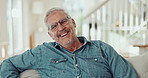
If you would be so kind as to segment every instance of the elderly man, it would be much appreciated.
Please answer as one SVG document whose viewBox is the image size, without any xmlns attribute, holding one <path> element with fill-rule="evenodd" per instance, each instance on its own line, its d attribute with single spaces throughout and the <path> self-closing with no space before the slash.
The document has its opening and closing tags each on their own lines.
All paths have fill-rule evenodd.
<svg viewBox="0 0 148 78">
<path fill-rule="evenodd" d="M 41 78 L 137 78 L 137 74 L 136 73 L 132 67 L 124 58 L 117 54 L 117 52 L 109 45 L 101 41 L 97 40 L 89 41 L 84 38 L 86 37 L 77 37 L 75 32 L 76 24 L 73 18 L 71 18 L 69 14 L 62 9 L 57 8 L 53 8 L 48 11 L 46 16 L 45 17 L 45 22 L 48 28 L 48 33 L 55 41 L 56 42 L 43 43 L 43 44 L 36 47 L 27 51 L 22 54 L 15 56 L 12 57 L 3 61 L 1 68 L 1 74 L 2 78 L 15 78 L 19 77 L 19 74 L 24 71 L 28 69 L 33 69 L 37 70 L 40 74 Z"/>
</svg>

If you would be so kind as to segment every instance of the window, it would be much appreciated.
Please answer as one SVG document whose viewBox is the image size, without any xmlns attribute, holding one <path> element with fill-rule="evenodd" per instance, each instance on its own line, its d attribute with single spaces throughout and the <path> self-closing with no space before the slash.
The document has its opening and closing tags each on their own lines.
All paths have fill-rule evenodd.
<svg viewBox="0 0 148 78">
<path fill-rule="evenodd" d="M 22 50 L 23 48 L 23 39 L 22 24 L 22 0 L 7 0 L 7 15 L 8 21 L 7 19 L 8 24 L 6 25 L 8 25 L 9 37 L 9 44 L 8 55 L 12 55 Z"/>
</svg>

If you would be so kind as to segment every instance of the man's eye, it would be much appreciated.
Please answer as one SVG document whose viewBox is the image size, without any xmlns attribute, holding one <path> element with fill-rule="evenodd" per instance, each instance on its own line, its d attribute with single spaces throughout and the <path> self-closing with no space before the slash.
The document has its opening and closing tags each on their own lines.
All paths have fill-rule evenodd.
<svg viewBox="0 0 148 78">
<path fill-rule="evenodd" d="M 60 23 L 61 25 L 66 23 L 67 21 L 67 19 L 64 19 L 60 21 Z"/>
<path fill-rule="evenodd" d="M 51 25 L 51 29 L 54 29 L 58 26 L 55 24 L 53 25 Z"/>
</svg>

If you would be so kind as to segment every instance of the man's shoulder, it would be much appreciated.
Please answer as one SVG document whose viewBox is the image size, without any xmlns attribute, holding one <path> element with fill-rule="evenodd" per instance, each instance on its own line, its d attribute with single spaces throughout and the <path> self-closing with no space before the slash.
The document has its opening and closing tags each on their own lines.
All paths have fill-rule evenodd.
<svg viewBox="0 0 148 78">
<path fill-rule="evenodd" d="M 98 47 L 103 50 L 110 49 L 113 47 L 109 44 L 103 41 L 99 40 L 91 40 L 89 41 Z"/>
<path fill-rule="evenodd" d="M 91 43 L 101 46 L 108 45 L 106 42 L 99 40 L 90 40 Z"/>
<path fill-rule="evenodd" d="M 57 44 L 54 42 L 45 42 L 41 44 L 40 44 L 33 48 L 31 48 L 31 50 L 36 52 L 41 50 L 45 50 L 49 48 L 53 47 Z"/>
<path fill-rule="evenodd" d="M 43 42 L 43 43 L 36 46 L 35 48 L 39 48 L 48 47 L 46 46 L 51 47 L 52 47 L 56 45 L 56 42 Z"/>
</svg>

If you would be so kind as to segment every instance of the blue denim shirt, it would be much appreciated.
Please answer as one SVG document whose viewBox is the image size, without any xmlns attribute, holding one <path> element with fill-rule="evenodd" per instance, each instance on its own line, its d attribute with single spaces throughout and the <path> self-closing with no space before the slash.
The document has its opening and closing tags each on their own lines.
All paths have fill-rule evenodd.
<svg viewBox="0 0 148 78">
<path fill-rule="evenodd" d="M 55 42 L 45 43 L 27 51 L 20 55 L 14 56 L 10 58 L 3 61 L 1 69 L 1 74 L 2 78 L 15 78 L 19 77 L 19 73 L 20 73 L 28 69 L 33 69 L 37 70 L 40 74 L 41 78 L 138 78 L 136 73 L 130 64 L 123 58 L 119 55 L 117 53 L 111 46 L 105 43 L 98 40 L 94 41 L 88 41 L 83 37 L 78 37 L 81 42 L 85 44 L 74 52 L 70 52 L 64 48 L 62 48 L 59 44 Z"/>
</svg>

